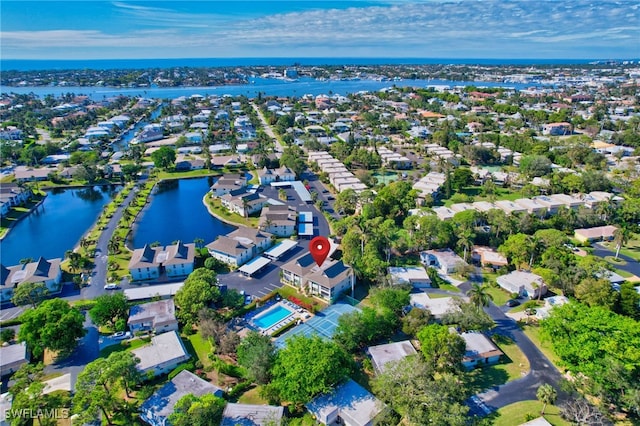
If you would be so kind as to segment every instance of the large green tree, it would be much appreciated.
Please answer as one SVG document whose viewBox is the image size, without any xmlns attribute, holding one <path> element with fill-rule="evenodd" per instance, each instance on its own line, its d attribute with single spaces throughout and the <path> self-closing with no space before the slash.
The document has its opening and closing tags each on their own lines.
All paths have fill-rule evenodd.
<svg viewBox="0 0 640 426">
<path fill-rule="evenodd" d="M 219 300 L 221 296 L 219 289 L 216 282 L 216 273 L 205 268 L 198 268 L 189 275 L 184 284 L 176 293 L 175 298 L 175 302 L 178 308 L 178 317 L 185 322 L 194 322 L 197 318 L 198 312 Z"/>
<path fill-rule="evenodd" d="M 165 146 L 158 149 L 151 154 L 151 157 L 156 167 L 164 169 L 168 169 L 174 165 L 176 158 L 176 151 L 172 148 Z"/>
<path fill-rule="evenodd" d="M 421 346 L 421 350 L 427 363 L 431 363 L 437 371 L 444 372 L 456 372 L 461 368 L 461 364 L 465 351 L 465 341 L 458 334 L 450 332 L 448 326 L 437 324 L 431 324 L 426 326 L 417 333 Z"/>
<path fill-rule="evenodd" d="M 58 356 L 65 356 L 72 352 L 77 344 L 77 339 L 83 337 L 86 332 L 83 326 L 84 317 L 79 310 L 70 306 L 66 301 L 57 298 L 42 302 L 37 308 L 24 312 L 21 317 L 22 323 L 18 335 L 18 339 L 26 342 L 35 357 L 43 356 L 44 348 L 57 352 Z"/>
<path fill-rule="evenodd" d="M 484 331 L 492 328 L 496 325 L 493 320 L 484 310 L 480 309 L 473 302 L 465 302 L 461 299 L 454 302 L 455 307 L 449 310 L 443 315 L 441 320 L 444 325 L 454 325 L 462 331 Z"/>
<path fill-rule="evenodd" d="M 238 364 L 247 369 L 249 379 L 259 384 L 265 384 L 269 382 L 271 377 L 270 371 L 275 361 L 275 347 L 270 337 L 262 335 L 252 330 L 241 342 L 237 349 L 237 356 Z"/>
<path fill-rule="evenodd" d="M 391 311 L 387 309 L 382 309 L 379 311 L 369 307 L 364 307 L 362 311 L 349 313 L 341 316 L 338 320 L 338 324 L 333 339 L 348 351 L 352 352 L 362 348 L 380 339 L 389 337 L 394 333 L 398 326 L 399 322 L 399 317 Z"/>
<path fill-rule="evenodd" d="M 46 286 L 41 282 L 31 282 L 29 283 L 24 283 L 17 286 L 14 290 L 11 300 L 14 305 L 19 306 L 31 305 L 34 308 L 45 299 L 49 292 Z"/>
<path fill-rule="evenodd" d="M 352 361 L 345 351 L 333 342 L 324 340 L 317 336 L 310 337 L 296 336 L 286 341 L 286 347 L 278 352 L 272 372 L 273 380 L 268 386 L 283 401 L 288 401 L 295 404 L 303 404 L 308 402 L 317 395 L 329 391 L 346 377 L 352 369 Z"/>
<path fill-rule="evenodd" d="M 220 423 L 225 405 L 225 400 L 212 394 L 207 394 L 197 397 L 192 394 L 187 394 L 178 400 L 174 407 L 174 411 L 168 418 L 172 426 L 205 426 L 216 425 Z"/>
<path fill-rule="evenodd" d="M 407 357 L 402 360 L 385 364 L 384 371 L 377 375 L 372 381 L 372 389 L 376 395 L 400 414 L 412 425 L 432 424 L 437 425 L 462 426 L 468 424 L 467 412 L 468 408 L 463 403 L 466 394 L 459 390 L 465 385 L 459 376 L 449 373 L 436 373 L 432 365 L 417 355 Z"/>
<path fill-rule="evenodd" d="M 108 325 L 113 327 L 119 319 L 127 320 L 129 309 L 127 297 L 122 293 L 119 292 L 111 294 L 106 294 L 98 296 L 95 301 L 95 305 L 90 309 L 89 314 L 94 323 L 100 326 Z"/>
</svg>

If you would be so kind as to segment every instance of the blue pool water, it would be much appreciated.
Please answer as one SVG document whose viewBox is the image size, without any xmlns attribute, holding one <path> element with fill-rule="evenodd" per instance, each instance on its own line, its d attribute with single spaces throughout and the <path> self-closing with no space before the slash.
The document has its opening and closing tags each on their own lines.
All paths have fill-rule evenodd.
<svg viewBox="0 0 640 426">
<path fill-rule="evenodd" d="M 275 307 L 268 310 L 262 314 L 257 317 L 253 320 L 254 324 L 261 328 L 261 329 L 266 330 L 293 313 L 292 311 L 280 305 Z"/>
</svg>

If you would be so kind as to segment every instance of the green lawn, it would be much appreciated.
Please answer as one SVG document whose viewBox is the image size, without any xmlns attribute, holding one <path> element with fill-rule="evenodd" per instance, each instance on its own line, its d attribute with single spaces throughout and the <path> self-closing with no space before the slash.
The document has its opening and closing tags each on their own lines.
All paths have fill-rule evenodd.
<svg viewBox="0 0 640 426">
<path fill-rule="evenodd" d="M 131 340 L 127 341 L 123 341 L 119 344 L 113 345 L 103 348 L 100 352 L 100 357 L 104 358 L 108 357 L 111 353 L 115 352 L 124 351 L 130 351 L 134 349 L 138 348 L 150 343 L 150 340 L 143 338 L 138 338 Z"/>
<path fill-rule="evenodd" d="M 543 404 L 538 401 L 523 401 L 509 405 L 498 410 L 492 417 L 492 424 L 496 426 L 512 426 L 517 424 L 526 423 L 528 414 L 535 418 L 539 417 Z M 560 417 L 560 409 L 554 405 L 548 405 L 545 410 L 544 418 L 554 426 L 570 426 L 570 423 Z"/>
<path fill-rule="evenodd" d="M 158 171 L 156 176 L 160 179 L 174 179 L 194 177 L 211 176 L 217 176 L 221 174 L 217 171 L 215 171 L 204 169 L 199 170 L 181 171 Z"/>
<path fill-rule="evenodd" d="M 235 213 L 232 213 L 228 210 L 221 204 L 221 200 L 216 198 L 211 198 L 208 193 L 206 196 L 206 202 L 211 213 L 212 212 L 222 220 L 226 222 L 242 226 L 245 226 L 253 228 L 257 228 L 259 219 L 258 217 L 252 217 L 250 216 L 246 218 Z"/>
<path fill-rule="evenodd" d="M 212 351 L 211 345 L 209 341 L 204 339 L 200 333 L 198 332 L 187 337 L 191 344 L 198 358 L 202 363 L 205 367 L 211 364 L 211 360 L 208 358 L 208 354 Z"/>
<path fill-rule="evenodd" d="M 444 283 L 436 287 L 442 290 L 447 291 L 458 293 L 460 293 L 460 289 L 457 287 L 451 284 L 447 283 Z"/>
<path fill-rule="evenodd" d="M 530 366 L 526 357 L 514 342 L 509 340 L 499 341 L 495 342 L 504 354 L 498 364 L 479 367 L 470 372 L 469 376 L 471 380 L 468 387 L 468 391 L 472 394 L 478 393 L 494 386 L 503 384 L 520 378 L 529 371 Z"/>
<path fill-rule="evenodd" d="M 240 396 L 237 403 L 246 404 L 263 405 L 267 405 L 268 401 L 265 400 L 259 396 L 260 386 L 258 386 L 250 389 Z"/>
<path fill-rule="evenodd" d="M 502 289 L 503 288 L 495 287 L 490 284 L 487 288 L 487 293 L 491 295 L 494 304 L 498 306 L 503 306 L 510 298 L 511 300 L 511 295 Z"/>
<path fill-rule="evenodd" d="M 623 270 L 617 269 L 614 271 L 621 276 L 625 278 L 629 278 L 634 276 L 635 275 L 631 273 Z"/>
</svg>

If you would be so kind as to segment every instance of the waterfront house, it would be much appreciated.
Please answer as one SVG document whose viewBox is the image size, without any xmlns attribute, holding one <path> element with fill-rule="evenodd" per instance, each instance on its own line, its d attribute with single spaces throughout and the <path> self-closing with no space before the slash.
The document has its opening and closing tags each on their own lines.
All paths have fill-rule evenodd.
<svg viewBox="0 0 640 426">
<path fill-rule="evenodd" d="M 465 342 L 465 352 L 462 363 L 465 368 L 469 370 L 475 367 L 485 365 L 499 363 L 500 357 L 503 354 L 491 340 L 481 332 L 467 332 L 459 334 Z"/>
<path fill-rule="evenodd" d="M 145 125 L 141 131 L 137 135 L 135 138 L 136 141 L 141 143 L 156 141 L 164 138 L 163 129 L 163 125 L 156 123 L 150 123 L 152 124 Z"/>
<path fill-rule="evenodd" d="M 342 293 L 348 290 L 353 290 L 355 283 L 355 276 L 352 268 L 346 265 L 340 260 L 326 259 L 319 267 L 309 252 L 284 264 L 281 268 L 282 271 L 281 280 L 284 283 L 300 289 L 331 303 L 335 302 Z"/>
<path fill-rule="evenodd" d="M 159 278 L 160 274 L 160 264 L 156 260 L 156 254 L 162 248 L 158 247 L 154 248 L 146 244 L 143 248 L 134 250 L 128 266 L 129 272 L 133 281 L 139 281 Z"/>
<path fill-rule="evenodd" d="M 195 258 L 195 244 L 191 243 L 185 244 L 179 241 L 175 244 L 164 247 L 151 247 L 146 244 L 143 248 L 134 250 L 128 266 L 129 272 L 133 281 L 147 280 L 159 278 L 162 273 L 166 273 L 167 277 L 181 277 L 189 275 L 193 271 Z"/>
<path fill-rule="evenodd" d="M 164 300 L 136 305 L 130 308 L 127 324 L 129 328 L 132 332 L 145 331 L 151 331 L 157 334 L 170 331 L 178 330 L 178 323 L 175 314 L 175 305 L 173 299 Z"/>
<path fill-rule="evenodd" d="M 510 293 L 515 293 L 527 298 L 534 299 L 545 295 L 547 291 L 547 287 L 542 278 L 536 274 L 526 271 L 516 270 L 497 278 L 496 281 L 499 286 Z"/>
<path fill-rule="evenodd" d="M 195 254 L 195 244 L 191 243 L 185 244 L 179 241 L 176 244 L 167 246 L 163 250 L 159 252 L 157 261 L 160 263 L 168 277 L 182 277 L 187 276 L 194 270 Z"/>
<path fill-rule="evenodd" d="M 230 193 L 234 193 L 236 194 L 241 192 L 245 189 L 247 182 L 246 178 L 241 175 L 224 175 L 217 180 L 211 187 L 211 191 L 215 197 L 221 197 L 226 194 Z"/>
<path fill-rule="evenodd" d="M 244 192 L 239 194 L 229 193 L 222 196 L 220 198 L 222 205 L 231 212 L 246 217 L 261 210 L 264 206 L 268 204 L 268 199 L 265 197 L 254 192 Z"/>
<path fill-rule="evenodd" d="M 190 357 L 177 331 L 172 331 L 152 337 L 150 344 L 135 349 L 131 351 L 140 361 L 137 365 L 138 370 L 144 374 L 150 373 L 154 376 L 170 372 L 181 363 L 189 359 Z"/>
<path fill-rule="evenodd" d="M 373 426 L 375 417 L 384 410 L 385 404 L 350 378 L 347 382 L 337 386 L 334 390 L 316 397 L 312 401 L 305 405 L 308 410 L 316 419 L 321 425 L 330 425 L 343 424 L 346 426 Z"/>
<path fill-rule="evenodd" d="M 224 236 L 220 236 L 214 241 L 210 243 L 206 246 L 211 256 L 223 262 L 233 266 L 240 266 L 269 248 L 273 243 L 272 234 L 265 232 L 245 227 L 241 227 Z"/>
<path fill-rule="evenodd" d="M 189 394 L 199 397 L 208 394 L 212 394 L 221 398 L 224 393 L 222 389 L 186 370 L 183 370 L 158 390 L 150 397 L 144 401 L 140 408 L 140 417 L 148 424 L 152 426 L 169 426 L 168 417 L 174 412 L 174 408 L 177 402 L 183 397 Z"/>
<path fill-rule="evenodd" d="M 49 293 L 57 293 L 61 291 L 61 285 L 62 271 L 60 267 L 61 259 L 59 258 L 47 260 L 41 257 L 37 261 L 24 264 L 6 267 L 0 264 L 0 302 L 4 302 L 8 301 L 13 297 L 14 289 L 18 286 L 27 283 L 41 283 L 45 285 Z"/>
</svg>

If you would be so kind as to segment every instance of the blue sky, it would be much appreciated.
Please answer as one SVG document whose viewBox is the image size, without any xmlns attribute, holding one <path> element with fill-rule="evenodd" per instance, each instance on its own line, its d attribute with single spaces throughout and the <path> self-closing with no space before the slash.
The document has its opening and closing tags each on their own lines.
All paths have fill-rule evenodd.
<svg viewBox="0 0 640 426">
<path fill-rule="evenodd" d="M 462 58 L 612 59 L 640 58 L 640 0 L 474 0 L 298 1 L 113 1 L 91 0 L 57 1 L 0 0 L 0 55 L 5 59 L 224 58 L 243 57 L 363 57 Z"/>
</svg>

